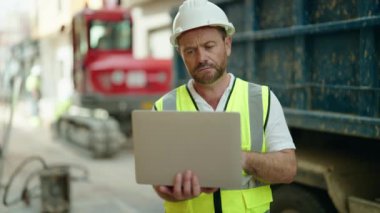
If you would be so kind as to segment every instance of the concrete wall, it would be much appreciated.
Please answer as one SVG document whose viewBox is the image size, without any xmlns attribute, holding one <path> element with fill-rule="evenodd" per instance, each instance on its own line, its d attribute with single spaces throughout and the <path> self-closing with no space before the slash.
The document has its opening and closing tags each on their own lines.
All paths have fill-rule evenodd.
<svg viewBox="0 0 380 213">
<path fill-rule="evenodd" d="M 42 91 L 41 110 L 43 119 L 48 122 L 52 121 L 54 118 L 54 113 L 59 103 L 66 99 L 68 99 L 73 92 L 72 77 L 72 52 L 71 41 L 68 33 L 59 33 L 39 39 L 40 41 L 40 55 L 42 87 Z"/>
<path fill-rule="evenodd" d="M 164 58 L 168 59 L 173 57 L 173 49 L 170 44 L 169 39 L 171 32 L 171 19 L 170 12 L 172 8 L 177 6 L 182 2 L 177 0 L 149 1 L 139 0 L 141 1 L 130 1 L 129 5 L 134 9 L 132 10 L 135 22 L 134 25 L 134 44 L 135 56 L 138 58 L 152 57 L 157 58 Z"/>
<path fill-rule="evenodd" d="M 72 48 L 70 35 L 71 21 L 72 16 L 79 11 L 84 8 L 85 2 L 84 0 L 38 0 L 38 15 L 35 17 L 36 21 L 34 32 L 35 39 L 39 41 L 39 46 L 40 58 L 39 62 L 41 67 L 42 91 L 42 98 L 40 102 L 41 111 L 41 115 L 46 122 L 51 122 L 54 118 L 54 113 L 59 103 L 68 98 L 73 93 L 72 76 Z"/>
</svg>

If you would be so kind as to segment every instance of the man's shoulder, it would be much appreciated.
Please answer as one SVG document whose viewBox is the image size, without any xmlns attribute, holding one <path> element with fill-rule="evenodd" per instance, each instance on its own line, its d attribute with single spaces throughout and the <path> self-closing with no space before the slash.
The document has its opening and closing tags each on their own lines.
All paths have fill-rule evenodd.
<svg viewBox="0 0 380 213">
<path fill-rule="evenodd" d="M 175 97 L 175 95 L 177 91 L 177 90 L 186 88 L 186 84 L 182 84 L 184 85 L 181 85 L 177 87 L 166 93 L 162 96 L 161 97 L 160 99 L 170 97 Z"/>
<path fill-rule="evenodd" d="M 179 86 L 178 86 L 167 93 L 165 94 L 171 94 L 179 90 L 186 89 L 187 89 L 187 84 L 183 84 Z"/>
<path fill-rule="evenodd" d="M 240 78 L 236 77 L 236 81 L 245 82 L 243 83 L 248 83 L 249 86 L 257 87 L 261 87 L 265 86 L 263 87 L 268 87 L 269 89 L 269 86 L 262 84 L 257 83 L 248 81 L 246 80 L 244 80 Z"/>
<path fill-rule="evenodd" d="M 269 86 L 262 84 L 260 84 L 252 82 L 248 82 L 249 84 L 250 85 L 256 87 L 269 87 Z"/>
</svg>

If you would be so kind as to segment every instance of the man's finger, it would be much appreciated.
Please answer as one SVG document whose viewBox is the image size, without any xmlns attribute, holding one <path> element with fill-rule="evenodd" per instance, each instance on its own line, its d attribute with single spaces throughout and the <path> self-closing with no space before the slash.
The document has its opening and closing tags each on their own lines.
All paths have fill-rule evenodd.
<svg viewBox="0 0 380 213">
<path fill-rule="evenodd" d="M 163 186 L 158 186 L 157 188 L 159 192 L 164 193 L 162 194 L 172 195 L 173 193 L 171 188 L 173 187 Z"/>
<path fill-rule="evenodd" d="M 183 198 L 182 193 L 183 195 L 182 190 L 182 173 L 178 173 L 175 177 L 173 193 L 173 196 L 178 200 L 182 200 Z"/>
<path fill-rule="evenodd" d="M 198 178 L 196 175 L 193 175 L 192 180 L 192 195 L 194 196 L 198 196 L 200 194 L 201 190 Z"/>
<path fill-rule="evenodd" d="M 183 178 L 183 193 L 184 197 L 188 197 L 192 196 L 192 172 L 188 170 L 184 173 Z"/>
</svg>

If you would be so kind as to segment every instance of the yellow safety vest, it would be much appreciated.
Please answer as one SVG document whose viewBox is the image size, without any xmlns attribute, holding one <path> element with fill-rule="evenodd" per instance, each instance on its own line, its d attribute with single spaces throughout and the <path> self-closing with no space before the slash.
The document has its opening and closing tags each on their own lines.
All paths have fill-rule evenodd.
<svg viewBox="0 0 380 213">
<path fill-rule="evenodd" d="M 202 194 L 195 198 L 186 201 L 176 202 L 164 202 L 166 213 L 207 213 L 218 212 L 221 207 L 223 213 L 265 212 L 269 211 L 270 204 L 272 201 L 272 193 L 269 184 L 257 180 L 242 172 L 244 180 L 240 189 L 232 190 L 227 190 L 221 189 L 219 193 L 219 197 L 215 197 L 215 194 Z M 255 84 L 244 81 L 236 77 L 230 94 L 225 107 L 225 112 L 239 112 L 241 119 L 241 147 L 243 151 L 266 152 L 265 133 L 266 122 L 268 117 L 270 101 L 270 92 L 268 87 Z M 164 96 L 155 103 L 154 108 L 158 111 L 170 110 L 183 111 L 198 111 L 197 106 L 186 85 L 182 85 Z"/>
</svg>

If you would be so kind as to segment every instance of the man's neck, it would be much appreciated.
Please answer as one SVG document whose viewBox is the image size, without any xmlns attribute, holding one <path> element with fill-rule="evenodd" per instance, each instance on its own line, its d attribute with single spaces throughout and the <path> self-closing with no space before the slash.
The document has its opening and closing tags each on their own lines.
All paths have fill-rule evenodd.
<svg viewBox="0 0 380 213">
<path fill-rule="evenodd" d="M 208 85 L 200 84 L 194 81 L 193 85 L 198 94 L 215 110 L 216 109 L 221 98 L 225 91 L 228 87 L 230 80 L 231 76 L 229 74 L 225 73 L 217 80 L 217 81 L 212 84 L 206 84 Z"/>
</svg>

